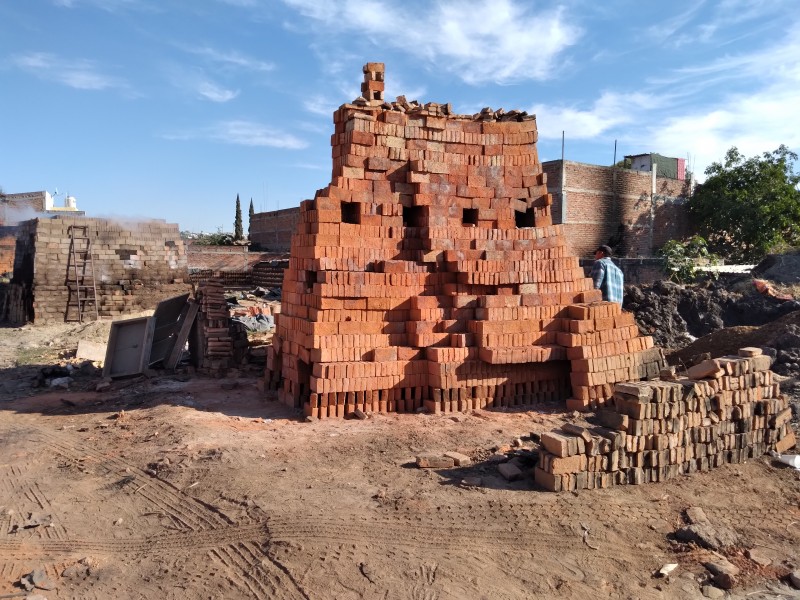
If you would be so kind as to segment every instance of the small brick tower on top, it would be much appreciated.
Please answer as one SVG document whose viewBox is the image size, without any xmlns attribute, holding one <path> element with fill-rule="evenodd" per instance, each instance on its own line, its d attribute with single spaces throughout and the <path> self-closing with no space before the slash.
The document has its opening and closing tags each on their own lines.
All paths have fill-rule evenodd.
<svg viewBox="0 0 800 600">
<path fill-rule="evenodd" d="M 281 312 L 268 361 L 268 377 L 283 401 L 315 417 L 341 417 L 355 410 L 408 412 L 423 407 L 433 412 L 567 400 L 570 409 L 597 406 L 613 396 L 613 383 L 656 376 L 664 359 L 649 337 L 640 337 L 632 317 L 615 304 L 604 302 L 573 256 L 568 256 L 561 226 L 552 225 L 548 192 L 536 149 L 536 117 L 522 112 L 485 109 L 478 115 L 454 115 L 450 105 L 383 100 L 384 64 L 367 63 L 361 97 L 334 112 L 335 131 L 332 137 L 332 183 L 301 204 L 301 219 L 292 241 L 290 265 L 285 273 Z"/>
</svg>

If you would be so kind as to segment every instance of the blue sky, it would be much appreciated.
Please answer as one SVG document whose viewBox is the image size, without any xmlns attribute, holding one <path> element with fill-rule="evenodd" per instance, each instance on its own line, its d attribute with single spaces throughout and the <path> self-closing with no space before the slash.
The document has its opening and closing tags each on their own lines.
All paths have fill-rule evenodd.
<svg viewBox="0 0 800 600">
<path fill-rule="evenodd" d="M 7 193 L 45 190 L 71 194 L 89 215 L 122 218 L 160 218 L 194 231 L 233 230 L 235 195 L 240 194 L 245 214 L 251 197 L 257 211 L 293 207 L 329 182 L 332 110 L 360 95 L 361 67 L 365 62 L 386 62 L 387 99 L 401 95 L 424 102 L 452 103 L 458 113 L 474 113 L 485 107 L 526 110 L 537 115 L 541 161 L 560 158 L 562 130 L 566 132 L 566 159 L 597 164 L 612 164 L 617 139 L 617 157 L 651 151 L 685 158 L 698 174 L 734 144 L 747 156 L 775 149 L 781 143 L 800 150 L 800 13 L 796 0 L 735 0 L 675 2 L 459 0 L 0 0 L 0 186 Z"/>
</svg>

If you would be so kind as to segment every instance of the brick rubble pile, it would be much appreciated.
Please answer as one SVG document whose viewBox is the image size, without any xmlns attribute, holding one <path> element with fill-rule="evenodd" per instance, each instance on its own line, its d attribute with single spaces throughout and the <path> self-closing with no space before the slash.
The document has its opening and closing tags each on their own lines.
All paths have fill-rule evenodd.
<svg viewBox="0 0 800 600">
<path fill-rule="evenodd" d="M 790 425 L 791 409 L 769 370 L 770 358 L 756 348 L 743 348 L 739 355 L 706 361 L 688 370 L 685 377 L 640 382 L 616 384 L 612 402 L 597 414 L 604 426 L 584 428 L 568 425 L 560 430 L 541 435 L 542 448 L 534 476 L 536 482 L 551 491 L 602 488 L 617 485 L 667 481 L 684 474 L 712 469 L 727 463 L 739 463 L 772 450 L 784 452 L 795 445 L 795 437 Z"/>
</svg>

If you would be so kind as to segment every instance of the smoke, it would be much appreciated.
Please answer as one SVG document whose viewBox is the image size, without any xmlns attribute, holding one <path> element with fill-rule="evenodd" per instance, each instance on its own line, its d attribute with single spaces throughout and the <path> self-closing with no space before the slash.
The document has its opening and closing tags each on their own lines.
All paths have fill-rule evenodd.
<svg viewBox="0 0 800 600">
<path fill-rule="evenodd" d="M 44 215 L 30 206 L 17 206 L 3 201 L 0 205 L 0 225 L 9 226 L 15 226 L 20 224 L 21 222 L 36 218 Z"/>
</svg>

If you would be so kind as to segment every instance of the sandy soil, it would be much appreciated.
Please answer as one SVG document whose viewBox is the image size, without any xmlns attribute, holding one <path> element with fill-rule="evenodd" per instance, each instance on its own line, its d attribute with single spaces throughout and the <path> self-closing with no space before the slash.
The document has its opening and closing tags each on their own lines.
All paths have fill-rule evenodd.
<svg viewBox="0 0 800 600">
<path fill-rule="evenodd" d="M 743 571 L 731 598 L 800 597 L 785 581 L 786 574 L 800 566 L 800 475 L 767 457 L 670 482 L 557 495 L 536 489 L 530 477 L 509 484 L 495 468 L 519 437 L 523 448 L 534 448 L 529 436 L 571 418 L 552 407 L 522 412 L 475 412 L 458 416 L 378 415 L 365 421 L 321 421 L 310 423 L 258 391 L 256 375 L 211 380 L 185 374 L 115 382 L 106 392 L 92 391 L 100 376 L 89 374 L 70 391 L 30 388 L 30 378 L 84 336 L 103 338 L 103 323 L 81 327 L 0 329 L 2 371 L 0 393 L 0 597 L 22 591 L 14 584 L 36 568 L 44 569 L 53 589 L 35 591 L 45 598 L 122 598 L 405 599 L 409 600 L 551 598 L 703 598 L 708 551 L 676 544 L 670 538 L 689 506 L 701 506 L 715 526 L 734 529 L 741 543 L 724 553 Z M 473 466 L 441 470 L 417 469 L 413 463 L 418 453 L 460 451 L 476 460 Z M 666 563 L 680 564 L 668 579 L 652 575 Z M 763 567 L 747 557 L 749 549 L 772 563 Z M 464 487 L 464 477 L 481 477 L 481 487 Z"/>
</svg>

